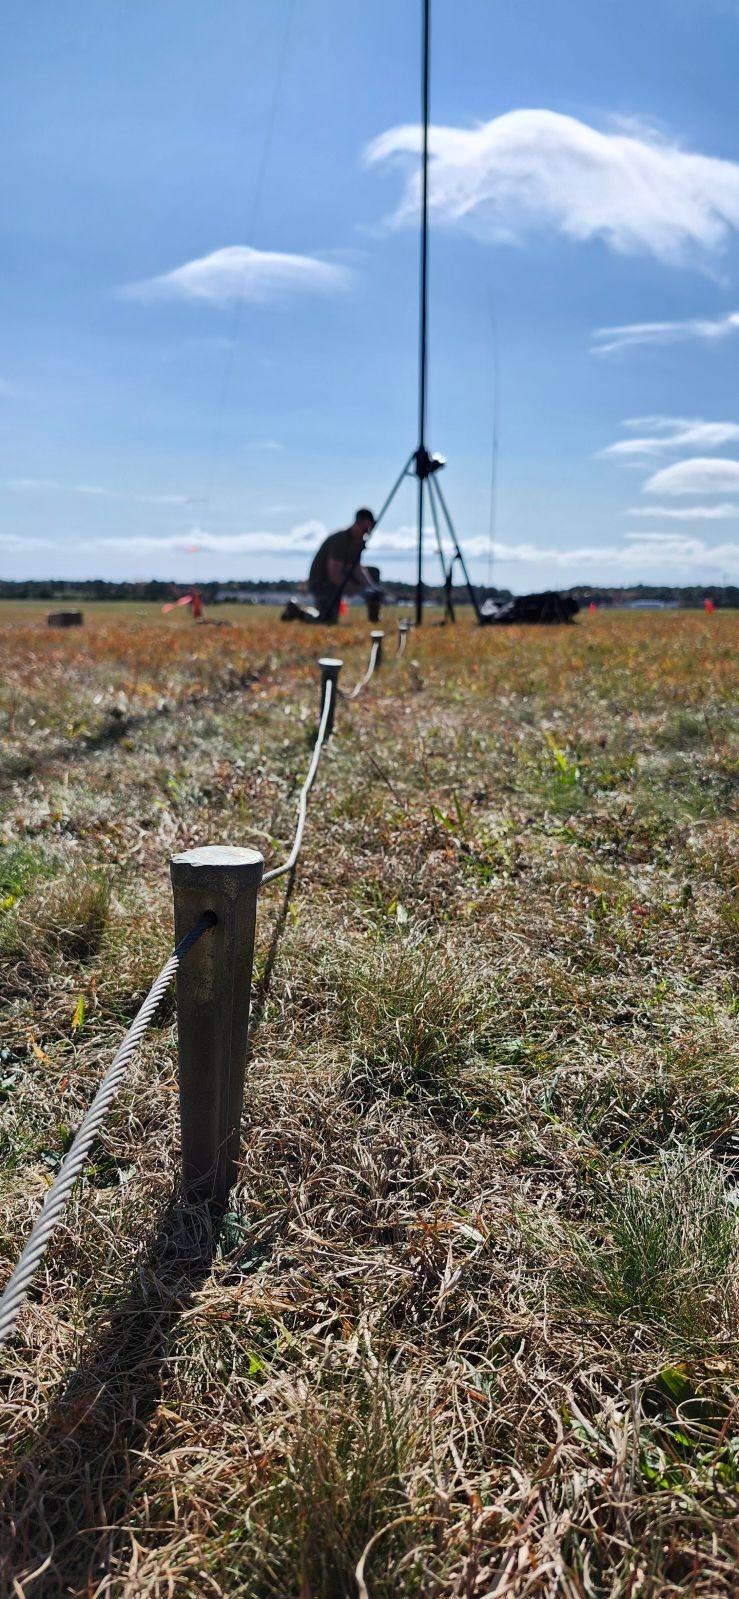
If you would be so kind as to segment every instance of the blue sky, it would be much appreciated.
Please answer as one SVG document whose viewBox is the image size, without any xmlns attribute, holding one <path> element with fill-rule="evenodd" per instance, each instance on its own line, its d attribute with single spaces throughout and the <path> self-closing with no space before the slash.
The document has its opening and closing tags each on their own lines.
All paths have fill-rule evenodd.
<svg viewBox="0 0 739 1599">
<path fill-rule="evenodd" d="M 29 0 L 6 0 L 0 82 L 0 572 L 6 576 L 232 578 L 302 576 L 322 530 L 345 525 L 359 502 L 377 507 L 416 441 L 417 284 L 418 0 L 196 0 Z M 475 579 L 488 575 L 495 337 L 500 375 L 493 579 L 518 591 L 579 581 L 736 581 L 739 576 L 739 201 L 738 0 L 433 0 L 430 446 L 449 457 L 444 485 Z M 388 578 L 412 575 L 414 484 L 407 483 L 374 540 L 375 556 Z"/>
</svg>

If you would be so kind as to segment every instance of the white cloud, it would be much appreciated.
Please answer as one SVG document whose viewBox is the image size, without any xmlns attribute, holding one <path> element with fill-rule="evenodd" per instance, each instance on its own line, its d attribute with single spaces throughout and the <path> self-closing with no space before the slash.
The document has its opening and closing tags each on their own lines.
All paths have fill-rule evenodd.
<svg viewBox="0 0 739 1599">
<path fill-rule="evenodd" d="M 732 312 L 716 319 L 697 318 L 675 321 L 637 323 L 603 328 L 594 330 L 592 354 L 603 356 L 625 349 L 645 345 L 666 345 L 696 339 L 711 342 L 718 342 L 739 331 L 739 312 Z"/>
<path fill-rule="evenodd" d="M 705 458 L 695 457 L 662 469 L 649 478 L 644 486 L 644 492 L 651 494 L 664 494 L 668 496 L 699 494 L 722 494 L 739 492 L 739 462 L 723 458 Z"/>
<path fill-rule="evenodd" d="M 0 533 L 0 550 L 10 554 L 23 553 L 28 549 L 48 549 L 53 547 L 52 541 L 45 539 L 28 538 L 24 535 L 6 534 Z"/>
<path fill-rule="evenodd" d="M 672 507 L 655 506 L 631 507 L 626 514 L 636 517 L 657 517 L 682 521 L 715 521 L 732 520 L 739 517 L 739 504 L 721 503 L 712 506 Z"/>
<path fill-rule="evenodd" d="M 483 238 L 517 243 L 533 228 L 553 229 L 575 241 L 598 239 L 623 254 L 650 254 L 667 263 L 680 264 L 716 253 L 739 226 L 739 164 L 690 152 L 639 122 L 619 123 L 606 133 L 575 118 L 543 109 L 519 109 L 471 129 L 433 126 L 429 134 L 429 192 L 431 209 L 440 221 L 462 224 Z M 405 190 L 391 222 L 398 226 L 415 220 L 418 212 L 420 127 L 411 124 L 390 129 L 367 146 L 364 157 L 370 166 L 399 158 L 407 172 Z"/>
<path fill-rule="evenodd" d="M 561 545 L 542 546 L 525 540 L 517 543 L 493 542 L 493 555 L 495 563 L 532 569 L 550 567 L 575 581 L 579 573 L 602 568 L 627 582 L 648 571 L 664 578 L 675 564 L 698 575 L 704 570 L 739 571 L 739 542 L 711 547 L 700 538 L 680 532 L 637 531 L 627 533 L 623 542 L 566 547 Z M 233 534 L 215 534 L 196 526 L 182 534 L 162 536 L 104 537 L 80 544 L 83 549 L 180 554 L 190 557 L 281 556 L 297 558 L 304 567 L 328 531 L 324 523 L 312 519 L 281 532 L 249 531 Z M 417 526 L 403 523 L 393 528 L 380 528 L 372 535 L 367 558 L 378 560 L 383 567 L 411 559 L 416 550 Z M 465 539 L 465 553 L 470 562 L 488 558 L 488 533 L 479 533 Z M 431 526 L 423 530 L 429 577 L 434 580 L 435 535 Z M 529 583 L 539 580 L 532 574 Z"/>
<path fill-rule="evenodd" d="M 626 428 L 637 432 L 645 428 L 661 432 L 670 432 L 697 425 L 698 419 L 693 418 L 677 417 L 670 415 L 658 414 L 625 419 L 622 425 Z"/>
<path fill-rule="evenodd" d="M 352 274 L 346 267 L 311 256 L 258 250 L 248 246 L 230 246 L 191 261 L 163 275 L 126 286 L 122 291 L 127 297 L 147 302 L 162 299 L 202 301 L 223 309 L 241 302 L 261 304 L 297 293 L 333 293 L 347 289 L 352 280 Z"/>
<path fill-rule="evenodd" d="M 287 532 L 254 531 L 230 535 L 215 534 L 197 527 L 183 534 L 161 537 L 154 535 L 138 535 L 130 537 L 105 537 L 89 542 L 86 547 L 132 550 L 182 551 L 190 554 L 295 553 L 312 552 L 327 534 L 327 529 L 322 522 L 308 521 Z"/>
<path fill-rule="evenodd" d="M 708 450 L 721 448 L 728 444 L 739 444 L 739 424 L 728 422 L 708 422 L 697 419 L 692 421 L 676 418 L 661 417 L 653 419 L 653 425 L 661 430 L 650 436 L 640 436 L 619 441 L 598 452 L 598 457 L 603 459 L 654 456 L 684 449 L 697 450 Z M 634 427 L 637 423 L 627 422 L 625 426 Z M 644 419 L 645 425 L 649 425 L 649 419 Z"/>
<path fill-rule="evenodd" d="M 141 494 L 134 496 L 137 503 L 155 505 L 172 505 L 181 506 L 198 503 L 196 497 L 175 493 L 164 493 L 160 494 Z"/>
<path fill-rule="evenodd" d="M 55 480 L 31 478 L 15 478 L 6 480 L 5 486 L 13 492 L 33 492 L 55 489 L 60 486 Z"/>
<path fill-rule="evenodd" d="M 493 543 L 493 553 L 496 563 L 541 567 L 548 565 L 567 571 L 574 582 L 582 569 L 605 567 L 613 569 L 615 578 L 621 572 L 624 582 L 649 570 L 666 577 L 666 562 L 699 573 L 718 567 L 727 571 L 739 571 L 739 542 L 710 546 L 700 539 L 675 533 L 659 533 L 648 530 L 627 534 L 625 543 L 567 547 L 557 546 L 539 546 L 528 543 L 513 544 Z M 479 535 L 465 541 L 465 553 L 471 560 L 487 557 L 488 540 L 486 535 Z"/>
<path fill-rule="evenodd" d="M 279 451 L 283 451 L 285 448 L 284 444 L 274 440 L 269 439 L 265 440 L 251 440 L 247 442 L 246 448 L 250 450 Z"/>
<path fill-rule="evenodd" d="M 549 564 L 575 572 L 582 568 L 602 566 L 637 574 L 645 570 L 664 569 L 666 561 L 679 562 L 683 566 L 698 570 L 719 566 L 727 570 L 739 570 L 739 542 L 711 547 L 700 540 L 646 532 L 628 535 L 630 542 L 626 544 L 575 547 L 570 549 L 559 547 L 539 547 L 531 545 L 493 545 L 493 553 L 497 561 L 539 565 Z M 487 553 L 487 538 L 470 541 L 478 547 L 474 550 L 469 546 L 466 553 L 480 557 Z"/>
<path fill-rule="evenodd" d="M 512 544 L 493 542 L 493 556 L 497 563 L 538 567 L 549 565 L 574 574 L 573 581 L 581 568 L 613 568 L 615 577 L 621 572 L 625 581 L 646 571 L 665 572 L 665 563 L 678 563 L 684 568 L 697 573 L 717 566 L 728 571 L 739 571 L 739 542 L 711 546 L 698 537 L 677 531 L 659 532 L 649 529 L 628 532 L 624 543 L 576 546 L 571 548 L 560 546 L 541 546 L 526 542 Z M 488 536 L 481 533 L 465 540 L 465 554 L 471 560 L 487 558 Z M 415 529 L 400 530 L 401 535 L 407 532 L 409 549 L 415 547 Z"/>
<path fill-rule="evenodd" d="M 628 580 L 650 570 L 665 575 L 666 562 L 699 574 L 705 570 L 739 571 L 739 542 L 711 547 L 697 537 L 649 531 L 630 532 L 623 543 L 566 547 L 556 545 L 541 546 L 528 542 L 493 544 L 493 557 L 498 564 L 536 568 L 548 566 L 565 571 L 575 580 L 579 571 L 597 568 L 610 569 Z M 144 536 L 103 538 L 84 544 L 84 548 L 177 553 L 193 556 L 276 555 L 297 556 L 306 561 L 328 531 L 322 523 L 312 520 L 280 534 L 260 531 L 218 536 L 196 527 L 186 534 L 169 537 Z M 370 550 L 383 564 L 409 558 L 416 549 L 417 528 L 408 525 L 386 530 L 378 529 L 371 542 Z M 465 554 L 471 562 L 488 557 L 488 534 L 478 534 L 465 540 Z M 431 527 L 425 530 L 426 549 L 430 562 L 436 549 Z"/>
<path fill-rule="evenodd" d="M 5 487 L 13 492 L 41 492 L 51 490 L 57 490 L 94 498 L 121 499 L 131 498 L 137 503 L 155 505 L 173 505 L 180 506 L 198 503 L 195 497 L 177 493 L 147 494 L 128 495 L 100 485 L 82 483 L 74 485 L 60 483 L 56 480 L 36 478 L 20 478 L 6 480 Z"/>
</svg>

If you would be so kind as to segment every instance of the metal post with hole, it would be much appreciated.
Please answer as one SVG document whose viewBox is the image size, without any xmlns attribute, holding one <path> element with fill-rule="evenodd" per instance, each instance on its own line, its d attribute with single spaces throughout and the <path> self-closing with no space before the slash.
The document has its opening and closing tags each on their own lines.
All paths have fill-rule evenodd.
<svg viewBox="0 0 739 1599">
<path fill-rule="evenodd" d="M 333 688 L 326 730 L 326 738 L 330 737 L 333 730 L 337 695 L 338 677 L 343 663 L 342 659 L 326 657 L 318 659 L 321 670 L 321 715 L 325 701 L 326 687 L 328 682 L 332 682 Z"/>
<path fill-rule="evenodd" d="M 174 903 L 175 937 L 178 942 L 207 910 L 218 918 L 211 931 L 197 943 L 179 969 L 176 978 L 183 1192 L 192 1201 L 223 1207 L 236 1177 L 246 1061 L 257 901 L 264 865 L 262 854 L 252 849 L 210 845 L 177 854 L 170 863 Z"/>
</svg>

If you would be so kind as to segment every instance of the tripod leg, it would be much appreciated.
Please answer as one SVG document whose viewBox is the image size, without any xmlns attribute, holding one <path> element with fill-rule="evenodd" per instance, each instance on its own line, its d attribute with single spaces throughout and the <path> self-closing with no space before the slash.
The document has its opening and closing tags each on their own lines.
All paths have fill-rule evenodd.
<svg viewBox="0 0 739 1599">
<path fill-rule="evenodd" d="M 452 598 L 453 576 L 453 560 L 446 575 L 445 592 L 446 609 L 449 619 L 452 623 L 456 623 L 456 617 Z"/>
<path fill-rule="evenodd" d="M 433 493 L 430 487 L 429 497 L 434 525 L 437 545 L 442 572 L 445 608 L 446 614 L 451 622 L 456 621 L 451 595 L 453 558 L 448 572 L 447 572 L 440 530 L 437 504 Z"/>
<path fill-rule="evenodd" d="M 450 537 L 453 543 L 456 558 L 460 561 L 468 593 L 475 612 L 478 623 L 482 623 L 483 619 L 476 593 L 472 585 L 466 565 L 444 496 L 438 483 L 435 479 L 430 479 L 430 491 L 438 496 L 438 501 L 441 507 Z"/>
<path fill-rule="evenodd" d="M 411 452 L 409 457 L 391 490 L 386 500 L 383 504 L 375 520 L 375 528 L 383 520 L 401 485 L 408 473 L 414 459 L 415 452 Z"/>
</svg>

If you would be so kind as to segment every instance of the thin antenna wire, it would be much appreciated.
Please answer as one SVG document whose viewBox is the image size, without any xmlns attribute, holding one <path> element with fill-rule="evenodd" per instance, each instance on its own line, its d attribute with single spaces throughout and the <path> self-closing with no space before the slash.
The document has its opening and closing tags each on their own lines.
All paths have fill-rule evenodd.
<svg viewBox="0 0 739 1599">
<path fill-rule="evenodd" d="M 498 470 L 500 391 L 500 367 L 497 328 L 490 287 L 488 284 L 488 300 L 491 330 L 491 371 L 493 387 L 492 404 L 493 409 L 489 523 L 487 571 L 487 588 L 492 587 L 493 547 L 497 524 L 497 478 Z"/>
<path fill-rule="evenodd" d="M 281 95 L 295 10 L 295 0 L 288 0 L 286 23 L 281 44 L 273 95 L 269 112 L 252 205 L 247 241 L 253 248 L 276 122 L 278 106 Z M 235 359 L 243 317 L 244 295 L 237 291 L 230 339 L 214 423 L 212 446 L 206 488 L 202 503 L 204 516 L 212 500 L 216 476 L 223 449 L 223 420 L 231 389 Z M 244 276 L 238 290 L 243 286 Z"/>
</svg>

